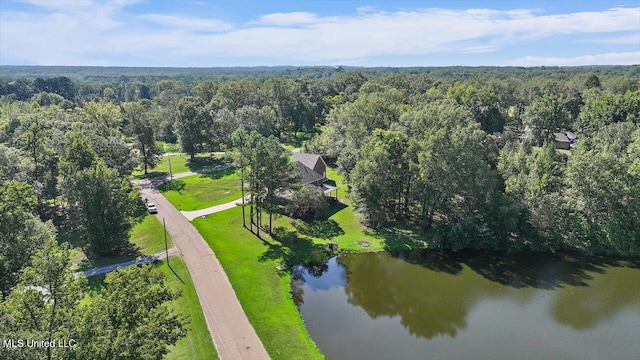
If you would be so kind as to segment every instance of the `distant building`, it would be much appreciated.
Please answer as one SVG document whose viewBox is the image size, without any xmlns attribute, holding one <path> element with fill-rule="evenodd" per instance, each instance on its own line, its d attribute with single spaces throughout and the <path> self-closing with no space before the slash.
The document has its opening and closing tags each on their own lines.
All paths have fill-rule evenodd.
<svg viewBox="0 0 640 360">
<path fill-rule="evenodd" d="M 563 149 L 568 150 L 574 145 L 576 140 L 576 136 L 573 132 L 567 131 L 561 132 L 553 132 L 555 148 L 558 149 Z"/>
<path fill-rule="evenodd" d="M 299 153 L 293 153 L 292 161 L 297 163 L 298 170 L 301 175 L 301 183 L 304 185 L 312 185 L 321 187 L 326 196 L 335 191 L 335 196 L 337 199 L 337 192 L 338 188 L 334 182 L 326 177 L 326 170 L 327 166 L 321 155 L 313 154 L 303 153 L 297 152 Z"/>
<path fill-rule="evenodd" d="M 570 141 L 564 132 L 556 132 L 554 134 L 553 132 L 555 148 L 558 149 L 562 149 L 569 150 L 570 148 Z"/>
</svg>

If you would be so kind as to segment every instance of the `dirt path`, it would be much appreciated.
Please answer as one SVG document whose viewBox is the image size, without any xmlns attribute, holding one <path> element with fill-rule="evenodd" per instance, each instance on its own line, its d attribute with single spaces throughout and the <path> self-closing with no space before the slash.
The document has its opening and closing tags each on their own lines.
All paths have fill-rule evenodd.
<svg viewBox="0 0 640 360">
<path fill-rule="evenodd" d="M 157 191 L 150 180 L 136 182 L 141 188 L 142 196 L 155 203 L 158 209 L 157 217 L 161 220 L 165 218 L 167 229 L 171 234 L 174 244 L 182 254 L 191 276 L 211 335 L 221 360 L 236 359 L 269 359 L 269 356 L 245 314 L 229 281 L 224 270 L 212 250 L 188 219 L 184 216 Z"/>
</svg>

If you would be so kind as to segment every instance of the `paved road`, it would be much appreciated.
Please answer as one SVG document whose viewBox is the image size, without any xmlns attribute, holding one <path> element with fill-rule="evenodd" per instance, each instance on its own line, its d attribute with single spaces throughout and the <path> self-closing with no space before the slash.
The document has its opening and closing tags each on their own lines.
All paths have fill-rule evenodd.
<svg viewBox="0 0 640 360">
<path fill-rule="evenodd" d="M 79 272 L 76 274 L 83 273 L 87 277 L 89 277 L 114 271 L 120 268 L 135 265 L 139 265 L 151 263 L 156 261 L 167 257 L 167 252 L 164 251 L 151 255 L 138 258 L 134 260 L 129 261 L 111 265 L 102 267 L 95 268 L 88 270 Z M 179 254 L 179 250 L 173 246 L 172 248 L 168 250 L 168 255 L 171 256 Z"/>
<path fill-rule="evenodd" d="M 182 214 L 190 221 L 198 217 L 207 215 L 226 210 L 242 204 L 242 198 L 226 203 L 199 210 L 189 211 L 181 211 Z M 245 201 L 249 201 L 249 197 L 245 197 Z"/>
<path fill-rule="evenodd" d="M 166 226 L 172 237 L 174 244 L 182 254 L 191 276 L 212 338 L 221 360 L 238 359 L 269 359 L 269 356 L 251 324 L 250 324 L 224 271 L 213 251 L 191 223 L 157 191 L 150 180 L 136 182 L 141 186 L 143 196 L 156 204 L 158 209 L 157 217 L 161 220 L 164 216 L 166 222 Z"/>
</svg>

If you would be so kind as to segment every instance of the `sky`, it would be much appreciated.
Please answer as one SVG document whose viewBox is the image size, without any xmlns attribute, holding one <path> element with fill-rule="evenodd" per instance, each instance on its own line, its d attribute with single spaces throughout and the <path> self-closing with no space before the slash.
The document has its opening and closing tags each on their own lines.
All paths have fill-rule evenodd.
<svg viewBox="0 0 640 360">
<path fill-rule="evenodd" d="M 337 0 L 221 1 L 189 0 L 0 0 L 0 65 L 54 65 L 182 67 L 313 65 L 374 66 L 560 66 L 640 64 L 640 0 L 616 0 L 604 1 L 588 0 L 527 1 L 509 0 L 483 1 L 479 0 L 427 1 L 380 0 L 362 1 Z"/>
</svg>

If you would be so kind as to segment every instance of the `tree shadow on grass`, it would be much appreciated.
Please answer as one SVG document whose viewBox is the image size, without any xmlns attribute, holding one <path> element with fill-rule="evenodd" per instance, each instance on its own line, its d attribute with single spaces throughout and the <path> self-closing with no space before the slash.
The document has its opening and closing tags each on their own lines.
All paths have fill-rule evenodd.
<svg viewBox="0 0 640 360">
<path fill-rule="evenodd" d="M 131 179 L 135 180 L 150 179 L 161 177 L 165 177 L 169 175 L 168 171 L 160 171 L 150 170 L 146 175 L 144 174 L 139 174 L 133 175 L 132 174 Z"/>
<path fill-rule="evenodd" d="M 369 231 L 365 231 L 366 234 L 382 238 L 384 241 L 384 248 L 388 251 L 396 251 L 422 249 L 426 247 L 427 243 L 421 233 L 417 232 L 413 230 L 395 227 L 385 227 Z"/>
<path fill-rule="evenodd" d="M 339 212 L 348 207 L 349 206 L 339 201 L 332 200 L 334 201 L 330 201 L 330 204 L 324 215 L 324 218 L 327 219 Z"/>
<path fill-rule="evenodd" d="M 210 172 L 204 172 L 200 173 L 200 177 L 206 177 L 212 179 L 212 180 L 219 179 L 226 176 L 234 174 L 236 171 L 236 169 L 232 167 L 228 168 L 227 168 Z"/>
<path fill-rule="evenodd" d="M 189 159 L 186 161 L 186 165 L 190 170 L 195 172 L 206 168 L 215 166 L 223 164 L 223 159 L 212 157 L 194 157 L 193 159 Z"/>
<path fill-rule="evenodd" d="M 289 271 L 298 265 L 303 265 L 315 276 L 319 276 L 328 269 L 327 262 L 331 253 L 323 246 L 315 245 L 311 239 L 304 237 L 300 237 L 296 231 L 288 230 L 282 227 L 277 227 L 273 229 L 272 238 L 279 243 L 264 241 L 269 248 L 259 257 L 259 261 L 281 261 Z"/>
<path fill-rule="evenodd" d="M 335 237 L 345 234 L 344 230 L 343 230 L 335 220 L 330 219 L 326 220 L 317 220 L 309 223 L 299 220 L 293 223 L 294 228 L 300 233 L 307 236 L 316 238 L 320 239 L 329 240 Z"/>
<path fill-rule="evenodd" d="M 158 190 L 162 193 L 169 191 L 176 191 L 181 194 L 182 194 L 182 189 L 183 191 L 186 187 L 186 183 L 184 180 L 180 179 L 176 179 L 174 180 L 165 182 L 159 185 L 158 186 Z"/>
</svg>

